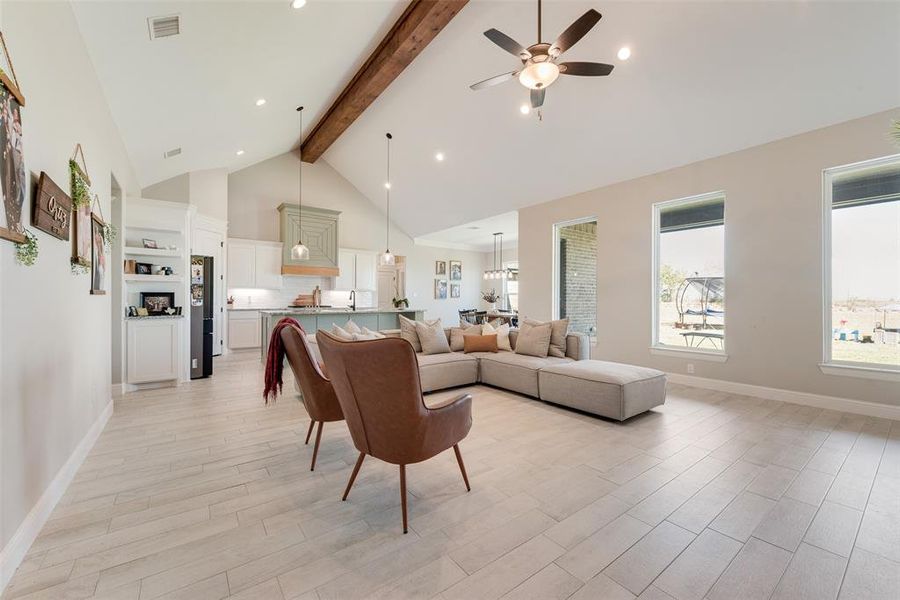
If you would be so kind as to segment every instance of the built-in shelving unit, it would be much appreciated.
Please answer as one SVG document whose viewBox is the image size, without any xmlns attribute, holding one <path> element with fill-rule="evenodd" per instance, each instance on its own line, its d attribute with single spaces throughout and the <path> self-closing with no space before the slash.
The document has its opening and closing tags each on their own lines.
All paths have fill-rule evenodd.
<svg viewBox="0 0 900 600">
<path fill-rule="evenodd" d="M 163 248 L 157 249 L 138 247 L 125 247 L 124 252 L 125 256 L 154 257 L 166 257 L 179 258 L 183 256 L 182 250 L 178 249 L 173 250 Z"/>
<path fill-rule="evenodd" d="M 126 328 L 126 383 L 131 386 L 156 385 L 188 380 L 190 376 L 189 362 L 190 350 L 190 289 L 189 285 L 192 207 L 180 203 L 134 198 L 128 198 L 124 221 L 123 258 L 140 263 L 150 263 L 154 272 L 165 266 L 173 271 L 173 275 L 123 273 L 125 306 L 141 307 L 141 293 L 174 293 L 175 305 L 182 307 L 183 318 L 129 319 L 122 315 Z M 144 240 L 153 240 L 159 248 L 144 248 Z"/>
<path fill-rule="evenodd" d="M 146 282 L 150 283 L 154 282 L 177 283 L 183 282 L 184 278 L 180 275 L 169 275 L 125 274 L 124 278 L 126 282 Z"/>
</svg>

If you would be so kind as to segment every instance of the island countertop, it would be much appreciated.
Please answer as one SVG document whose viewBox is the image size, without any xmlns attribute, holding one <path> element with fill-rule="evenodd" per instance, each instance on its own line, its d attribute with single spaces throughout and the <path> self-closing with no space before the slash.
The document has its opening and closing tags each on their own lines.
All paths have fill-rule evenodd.
<svg viewBox="0 0 900 600">
<path fill-rule="evenodd" d="M 395 309 L 363 308 L 352 310 L 346 307 L 316 308 L 287 307 L 278 309 L 260 309 L 261 345 L 262 360 L 265 360 L 270 338 L 275 325 L 282 317 L 294 317 L 308 334 L 320 330 L 330 330 L 334 325 L 342 326 L 351 320 L 357 325 L 374 331 L 395 330 L 400 327 L 399 319 L 401 315 L 413 320 L 423 320 L 424 310 L 412 308 Z"/>
<path fill-rule="evenodd" d="M 286 315 L 295 314 L 312 315 L 361 314 L 383 313 L 398 314 L 424 312 L 423 310 L 411 308 L 359 308 L 352 310 L 347 307 L 312 308 L 298 307 L 286 307 L 288 308 L 270 309 L 260 309 L 260 313 L 272 315 Z"/>
</svg>

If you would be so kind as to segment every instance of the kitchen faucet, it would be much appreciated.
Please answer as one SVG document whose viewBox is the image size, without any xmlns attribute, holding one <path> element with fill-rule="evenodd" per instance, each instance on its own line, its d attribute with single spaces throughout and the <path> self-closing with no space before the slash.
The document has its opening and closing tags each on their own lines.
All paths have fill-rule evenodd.
<svg viewBox="0 0 900 600">
<path fill-rule="evenodd" d="M 356 311 L 356 294 L 355 290 L 351 290 L 350 293 L 350 303 L 349 307 L 351 311 Z"/>
</svg>

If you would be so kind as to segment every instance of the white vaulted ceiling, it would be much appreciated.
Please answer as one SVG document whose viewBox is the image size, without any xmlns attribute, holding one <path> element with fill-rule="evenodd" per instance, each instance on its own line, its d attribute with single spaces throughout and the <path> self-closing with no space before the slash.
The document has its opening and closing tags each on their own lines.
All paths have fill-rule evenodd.
<svg viewBox="0 0 900 600">
<path fill-rule="evenodd" d="M 401 228 L 416 236 L 556 198 L 681 165 L 900 106 L 900 3 L 832 2 L 579 2 L 544 2 L 544 36 L 548 42 L 591 6 L 604 15 L 596 27 L 565 55 L 567 59 L 614 63 L 612 75 L 598 78 L 562 77 L 548 89 L 543 121 L 520 115 L 518 106 L 527 101 L 527 90 L 515 81 L 473 93 L 467 85 L 517 67 L 516 59 L 489 42 L 481 33 L 493 26 L 525 45 L 535 42 L 535 2 L 482 2 L 473 0 L 327 152 L 324 158 L 366 195 L 383 204 L 383 131 L 393 132 L 392 212 Z M 633 51 L 627 63 L 616 59 L 617 49 L 627 44 Z M 438 149 L 446 155 L 443 162 L 433 160 Z"/>
<path fill-rule="evenodd" d="M 301 9 L 291 9 L 290 0 L 201 1 L 80 1 L 73 2 L 75 14 L 104 90 L 142 187 L 191 170 L 223 167 L 236 170 L 295 148 L 300 136 L 296 107 L 304 104 L 304 130 L 308 132 L 405 9 L 405 0 L 369 0 L 311 1 Z M 182 34 L 150 41 L 147 18 L 179 14 Z M 183 154 L 175 158 L 163 159 L 164 152 L 180 146 Z M 268 102 L 260 108 L 254 103 L 262 97 Z"/>
<path fill-rule="evenodd" d="M 411 236 L 423 235 L 545 201 L 900 106 L 900 2 L 610 2 L 544 1 L 544 39 L 551 42 L 566 26 L 592 6 L 604 15 L 600 22 L 565 58 L 613 63 L 617 68 L 606 78 L 563 77 L 548 89 L 542 120 L 518 113 L 528 94 L 516 81 L 473 93 L 469 84 L 517 67 L 516 60 L 488 41 L 481 32 L 494 26 L 527 46 L 534 42 L 536 2 L 472 0 L 326 153 L 323 158 L 379 207 L 384 203 L 384 132 L 393 132 L 392 217 Z M 237 169 L 291 149 L 298 139 L 294 106 L 302 101 L 307 107 L 307 131 L 405 8 L 405 1 L 310 1 L 302 10 L 291 10 L 287 0 L 275 2 L 75 2 L 75 11 L 116 120 L 143 186 L 192 169 L 219 167 Z M 185 33 L 179 38 L 149 41 L 146 17 L 180 12 Z M 625 44 L 633 49 L 630 61 L 618 61 L 616 51 Z M 184 149 L 179 159 L 162 159 L 163 152 L 178 145 Z M 261 110 L 253 105 L 259 96 L 269 101 Z"/>
</svg>

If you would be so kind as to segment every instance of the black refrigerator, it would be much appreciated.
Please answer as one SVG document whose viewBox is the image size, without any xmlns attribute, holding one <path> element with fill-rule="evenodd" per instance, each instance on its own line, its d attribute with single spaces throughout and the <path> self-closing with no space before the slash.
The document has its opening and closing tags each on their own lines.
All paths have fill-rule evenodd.
<svg viewBox="0 0 900 600">
<path fill-rule="evenodd" d="M 191 365 L 190 374 L 192 380 L 211 376 L 213 371 L 213 343 L 214 339 L 213 302 L 213 290 L 214 282 L 212 257 L 193 255 L 191 259 L 191 293 L 190 348 Z"/>
</svg>

